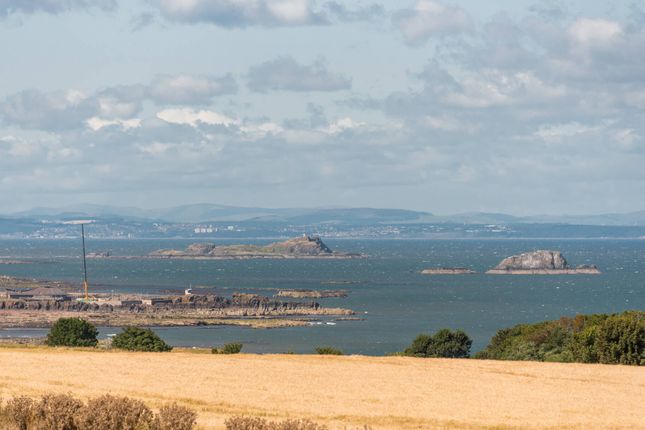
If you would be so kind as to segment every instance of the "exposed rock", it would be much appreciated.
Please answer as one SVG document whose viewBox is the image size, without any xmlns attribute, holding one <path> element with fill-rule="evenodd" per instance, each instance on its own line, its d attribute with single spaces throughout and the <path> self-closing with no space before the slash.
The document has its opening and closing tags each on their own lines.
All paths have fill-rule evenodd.
<svg viewBox="0 0 645 430">
<path fill-rule="evenodd" d="M 537 251 L 529 252 L 505 258 L 494 268 L 486 272 L 489 274 L 599 274 L 600 272 L 596 266 L 590 265 L 580 266 L 576 268 L 570 267 L 561 252 L 549 250 L 539 250 Z"/>
<path fill-rule="evenodd" d="M 211 243 L 194 243 L 189 245 L 186 250 L 186 254 L 191 255 L 208 255 L 214 250 L 216 246 Z"/>
<path fill-rule="evenodd" d="M 420 274 L 429 275 L 448 275 L 469 274 L 473 274 L 478 273 L 472 269 L 464 268 L 448 268 L 442 267 L 444 268 L 436 268 L 424 269 Z"/>
<path fill-rule="evenodd" d="M 302 298 L 334 298 L 347 297 L 349 293 L 345 290 L 313 290 L 295 289 L 290 290 L 281 290 L 277 292 L 276 297 Z"/>
<path fill-rule="evenodd" d="M 309 236 L 303 235 L 303 236 L 291 239 L 281 242 L 273 243 L 263 248 L 271 252 L 298 255 L 307 255 L 312 256 L 329 255 L 333 254 L 332 250 L 326 246 L 318 236 Z"/>
</svg>

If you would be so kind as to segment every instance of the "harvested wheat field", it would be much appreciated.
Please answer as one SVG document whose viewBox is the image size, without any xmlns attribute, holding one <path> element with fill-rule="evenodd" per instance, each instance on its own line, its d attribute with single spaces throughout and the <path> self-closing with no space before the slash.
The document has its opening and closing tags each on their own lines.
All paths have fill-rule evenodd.
<svg viewBox="0 0 645 430">
<path fill-rule="evenodd" d="M 0 352 L 0 392 L 3 397 L 19 394 L 36 395 L 47 392 L 69 392 L 82 397 L 95 396 L 107 392 L 139 398 L 153 407 L 172 401 L 191 407 L 199 413 L 199 426 L 204 429 L 222 429 L 224 420 L 231 415 L 249 414 L 271 418 L 308 418 L 337 429 L 351 429 L 368 425 L 376 429 L 477 429 L 481 428 L 618 429 L 645 429 L 645 368 L 621 366 L 408 358 L 398 357 L 267 355 L 247 355 L 223 356 L 190 352 L 140 353 L 58 350 L 42 348 L 2 348 Z"/>
</svg>

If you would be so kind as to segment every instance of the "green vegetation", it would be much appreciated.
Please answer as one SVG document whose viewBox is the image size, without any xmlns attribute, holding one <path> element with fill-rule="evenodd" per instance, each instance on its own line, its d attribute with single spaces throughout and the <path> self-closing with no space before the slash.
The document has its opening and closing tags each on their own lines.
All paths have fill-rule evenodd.
<svg viewBox="0 0 645 430">
<path fill-rule="evenodd" d="M 112 347 L 132 351 L 155 352 L 162 352 L 171 351 L 172 347 L 165 342 L 155 333 L 151 330 L 134 327 L 128 327 L 114 337 L 112 343 Z"/>
<path fill-rule="evenodd" d="M 421 334 L 413 340 L 412 344 L 404 350 L 403 355 L 409 356 L 422 357 L 447 358 L 469 358 L 472 340 L 466 333 L 461 330 L 452 331 L 448 329 L 441 329 L 433 335 Z"/>
<path fill-rule="evenodd" d="M 47 394 L 37 401 L 25 396 L 16 397 L 10 400 L 4 405 L 0 404 L 0 428 L 10 430 L 164 430 L 191 430 L 195 428 L 197 415 L 194 411 L 175 404 L 162 406 L 156 415 L 141 401 L 125 397 L 106 395 L 90 400 L 86 404 L 68 394 Z"/>
<path fill-rule="evenodd" d="M 222 348 L 214 348 L 210 351 L 214 354 L 236 354 L 240 353 L 243 347 L 243 343 L 227 343 L 229 344 L 225 344 Z"/>
<path fill-rule="evenodd" d="M 333 347 L 327 346 L 322 346 L 324 347 L 319 347 L 315 348 L 315 352 L 320 355 L 343 355 L 343 352 L 339 349 Z"/>
<path fill-rule="evenodd" d="M 645 312 L 630 311 L 620 314 L 612 314 L 578 315 L 573 318 L 564 317 L 555 321 L 549 321 L 532 324 L 523 324 L 499 330 L 485 349 L 476 354 L 475 358 L 503 360 L 524 360 L 616 364 L 645 365 Z"/>
<path fill-rule="evenodd" d="M 97 345 L 97 341 L 98 331 L 94 325 L 80 318 L 60 318 L 53 325 L 47 337 L 47 345 L 52 346 L 87 347 L 93 347 Z"/>
</svg>

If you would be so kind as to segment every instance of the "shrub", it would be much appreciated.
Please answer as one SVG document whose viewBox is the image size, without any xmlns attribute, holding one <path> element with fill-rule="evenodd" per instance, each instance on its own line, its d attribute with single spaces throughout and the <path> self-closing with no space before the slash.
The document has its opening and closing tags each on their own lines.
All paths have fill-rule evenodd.
<svg viewBox="0 0 645 430">
<path fill-rule="evenodd" d="M 12 399 L 8 402 L 4 410 L 4 413 L 9 422 L 16 426 L 18 430 L 28 430 L 29 426 L 35 421 L 35 403 L 31 398 L 24 396 L 20 396 Z"/>
<path fill-rule="evenodd" d="M 135 327 L 128 327 L 114 337 L 112 343 L 112 347 L 131 351 L 162 352 L 171 351 L 172 347 L 165 342 L 155 333 L 149 329 L 143 329 Z"/>
<path fill-rule="evenodd" d="M 599 363 L 614 364 L 645 365 L 645 313 L 637 313 L 633 312 L 609 317 L 598 329 L 595 335 L 594 345 Z"/>
<path fill-rule="evenodd" d="M 214 348 L 210 351 L 214 354 L 236 354 L 240 353 L 243 347 L 243 343 L 227 343 L 229 344 L 225 344 L 222 348 Z"/>
<path fill-rule="evenodd" d="M 598 363 L 598 355 L 595 347 L 595 343 L 599 327 L 600 326 L 590 326 L 578 332 L 573 334 L 568 346 L 568 349 L 572 357 L 572 361 L 586 363 Z"/>
<path fill-rule="evenodd" d="M 155 430 L 192 430 L 196 424 L 197 414 L 192 410 L 176 404 L 162 407 L 157 415 L 155 419 Z"/>
<path fill-rule="evenodd" d="M 568 319 L 562 319 L 558 321 L 550 321 L 533 324 L 523 324 L 499 330 L 486 348 L 475 355 L 476 358 L 485 359 L 529 361 L 572 361 L 571 353 L 568 347 L 572 335 L 573 327 Z"/>
<path fill-rule="evenodd" d="M 87 347 L 93 347 L 97 345 L 97 341 L 98 331 L 94 325 L 80 318 L 60 318 L 53 325 L 47 337 L 47 345 L 52 346 Z"/>
<path fill-rule="evenodd" d="M 453 331 L 446 329 L 441 329 L 431 336 L 424 334 L 417 336 L 409 347 L 405 349 L 404 354 L 409 356 L 424 357 L 463 358 L 469 357 L 472 341 L 465 332 L 459 330 Z"/>
<path fill-rule="evenodd" d="M 70 395 L 60 394 L 49 394 L 44 396 L 36 407 L 35 415 L 38 417 L 38 430 L 80 430 L 75 421 L 76 416 L 83 406 L 81 402 Z"/>
<path fill-rule="evenodd" d="M 323 425 L 319 425 L 309 420 L 288 420 L 280 422 L 276 422 L 268 421 L 262 418 L 252 417 L 236 416 L 225 421 L 226 430 L 327 430 L 327 427 Z"/>
<path fill-rule="evenodd" d="M 153 412 L 141 401 L 124 397 L 108 395 L 103 396 L 90 400 L 87 405 L 80 412 L 77 422 L 81 429 L 95 430 L 150 430 L 154 428 Z"/>
<path fill-rule="evenodd" d="M 315 352 L 320 355 L 343 355 L 343 352 L 339 349 L 333 347 L 327 346 L 322 346 L 324 347 L 319 347 L 315 348 Z"/>
<path fill-rule="evenodd" d="M 499 330 L 485 349 L 477 354 L 475 358 L 509 360 L 527 360 L 619 364 L 645 365 L 645 312 L 628 311 L 621 314 L 609 315 L 604 314 L 588 315 L 578 315 L 574 318 L 565 318 L 533 324 L 523 324 Z"/>
<path fill-rule="evenodd" d="M 16 397 L 9 401 L 3 409 L 0 401 L 0 429 L 37 430 L 193 430 L 196 424 L 197 413 L 189 409 L 175 404 L 163 406 L 155 416 L 143 402 L 125 397 L 107 395 L 91 400 L 85 405 L 71 395 L 47 394 L 38 402 L 34 402 L 30 397 Z"/>
</svg>

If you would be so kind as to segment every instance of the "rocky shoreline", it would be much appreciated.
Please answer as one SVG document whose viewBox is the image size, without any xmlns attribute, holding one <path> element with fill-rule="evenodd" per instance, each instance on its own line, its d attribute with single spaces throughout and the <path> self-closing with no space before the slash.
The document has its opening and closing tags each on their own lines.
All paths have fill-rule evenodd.
<svg viewBox="0 0 645 430">
<path fill-rule="evenodd" d="M 235 325 L 262 328 L 305 326 L 314 318 L 324 316 L 348 317 L 355 314 L 352 310 L 340 308 L 327 308 L 314 301 L 296 301 L 280 300 L 255 294 L 235 293 L 230 297 L 211 294 L 188 294 L 180 296 L 124 295 L 94 294 L 89 302 L 81 301 L 82 295 L 68 284 L 62 282 L 56 283 L 7 277 L 0 277 L 0 286 L 4 287 L 0 292 L 0 328 L 42 328 L 51 326 L 58 318 L 74 316 L 83 318 L 98 325 L 107 327 L 140 326 L 174 326 Z"/>
</svg>

